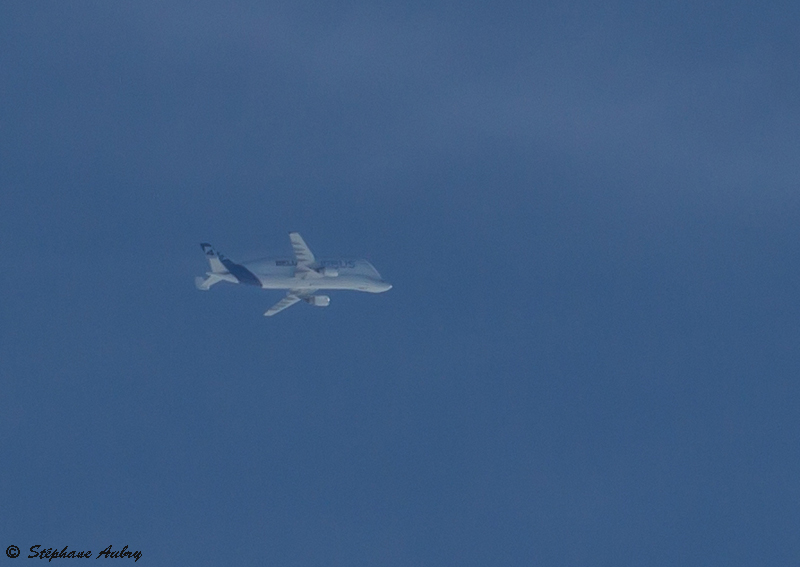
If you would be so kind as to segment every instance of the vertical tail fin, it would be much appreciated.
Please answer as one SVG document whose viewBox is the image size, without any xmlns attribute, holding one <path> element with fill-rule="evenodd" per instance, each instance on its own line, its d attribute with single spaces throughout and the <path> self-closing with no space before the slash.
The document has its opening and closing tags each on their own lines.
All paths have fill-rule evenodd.
<svg viewBox="0 0 800 567">
<path fill-rule="evenodd" d="M 212 272 L 217 273 L 227 272 L 228 271 L 221 261 L 221 257 L 216 253 L 211 244 L 207 243 L 201 243 L 202 248 L 210 265 Z"/>
<path fill-rule="evenodd" d="M 217 253 L 209 243 L 202 243 L 201 246 L 211 267 L 212 271 L 207 273 L 210 278 L 202 282 L 196 282 L 199 288 L 208 287 L 219 281 L 229 281 L 233 283 L 239 283 L 261 287 L 262 284 L 258 277 L 243 265 L 234 262 L 220 254 Z"/>
</svg>

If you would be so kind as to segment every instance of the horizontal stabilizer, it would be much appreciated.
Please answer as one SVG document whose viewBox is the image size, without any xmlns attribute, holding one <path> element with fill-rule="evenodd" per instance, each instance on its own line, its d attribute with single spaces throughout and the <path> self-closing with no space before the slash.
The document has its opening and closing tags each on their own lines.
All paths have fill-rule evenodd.
<svg viewBox="0 0 800 567">
<path fill-rule="evenodd" d="M 195 286 L 200 290 L 207 291 L 213 285 L 221 281 L 228 281 L 232 283 L 238 283 L 237 279 L 234 276 L 227 272 L 221 273 L 207 272 L 208 277 L 205 279 L 199 276 L 195 278 Z"/>
</svg>

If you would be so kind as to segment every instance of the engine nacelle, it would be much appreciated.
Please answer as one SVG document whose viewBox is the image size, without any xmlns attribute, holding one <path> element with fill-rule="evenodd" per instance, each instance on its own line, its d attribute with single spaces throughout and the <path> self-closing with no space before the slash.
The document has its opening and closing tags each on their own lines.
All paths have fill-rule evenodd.
<svg viewBox="0 0 800 567">
<path fill-rule="evenodd" d="M 328 306 L 330 303 L 330 297 L 325 295 L 312 295 L 303 299 L 310 304 L 315 306 L 324 307 Z"/>
<path fill-rule="evenodd" d="M 327 267 L 323 267 L 320 272 L 322 276 L 329 277 L 336 277 L 340 274 L 339 273 L 335 268 Z"/>
</svg>

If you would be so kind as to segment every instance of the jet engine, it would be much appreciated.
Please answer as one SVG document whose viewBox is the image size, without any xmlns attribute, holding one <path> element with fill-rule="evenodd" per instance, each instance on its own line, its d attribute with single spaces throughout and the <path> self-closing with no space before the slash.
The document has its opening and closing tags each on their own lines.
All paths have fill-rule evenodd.
<svg viewBox="0 0 800 567">
<path fill-rule="evenodd" d="M 326 277 L 337 277 L 339 274 L 338 270 L 335 269 L 330 267 L 324 267 L 318 272 L 322 275 Z"/>
<path fill-rule="evenodd" d="M 304 300 L 308 303 L 315 306 L 324 307 L 330 305 L 330 297 L 325 295 L 312 295 L 304 298 Z"/>
</svg>

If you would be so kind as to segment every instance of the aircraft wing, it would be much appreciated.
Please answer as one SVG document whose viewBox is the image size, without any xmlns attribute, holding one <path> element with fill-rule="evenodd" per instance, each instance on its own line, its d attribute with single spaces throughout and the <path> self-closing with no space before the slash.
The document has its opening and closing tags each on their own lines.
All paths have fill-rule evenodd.
<svg viewBox="0 0 800 567">
<path fill-rule="evenodd" d="M 295 232 L 291 232 L 289 235 L 298 266 L 304 265 L 305 267 L 310 268 L 315 262 L 315 257 L 299 233 Z"/>
<path fill-rule="evenodd" d="M 318 290 L 314 289 L 301 289 L 303 290 L 293 289 L 288 292 L 286 296 L 277 303 L 268 309 L 264 314 L 264 316 L 272 316 L 283 310 L 288 308 L 307 296 L 312 294 Z"/>
</svg>

